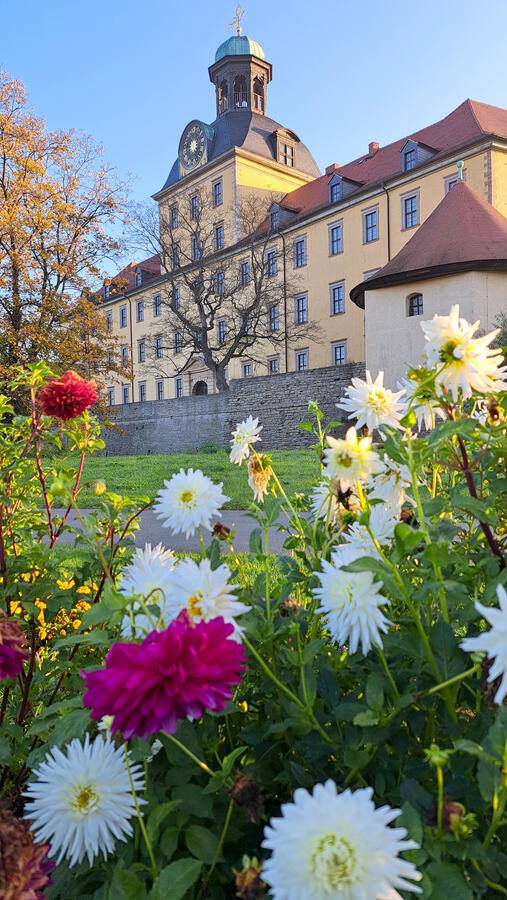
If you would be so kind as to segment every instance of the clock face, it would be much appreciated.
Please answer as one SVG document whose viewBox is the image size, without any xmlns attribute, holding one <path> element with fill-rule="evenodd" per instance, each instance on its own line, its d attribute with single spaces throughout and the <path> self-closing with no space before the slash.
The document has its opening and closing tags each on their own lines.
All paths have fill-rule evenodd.
<svg viewBox="0 0 507 900">
<path fill-rule="evenodd" d="M 205 148 L 206 138 L 204 129 L 201 123 L 194 121 L 189 124 L 185 130 L 180 141 L 179 154 L 180 161 L 186 170 L 190 170 L 196 167 L 201 160 L 203 156 Z"/>
</svg>

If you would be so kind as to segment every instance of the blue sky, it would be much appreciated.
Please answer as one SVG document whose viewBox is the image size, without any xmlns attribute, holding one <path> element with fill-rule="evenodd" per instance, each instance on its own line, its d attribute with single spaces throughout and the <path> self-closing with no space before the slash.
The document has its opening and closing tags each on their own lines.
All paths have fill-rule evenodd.
<svg viewBox="0 0 507 900">
<path fill-rule="evenodd" d="M 367 151 L 370 140 L 385 144 L 440 119 L 467 97 L 500 106 L 507 106 L 507 55 L 505 51 L 507 4 L 502 0 L 463 1 L 427 0 L 421 5 L 407 0 L 365 0 L 357 4 L 340 4 L 325 0 L 315 5 L 299 0 L 282 4 L 267 0 L 245 0 L 244 33 L 260 42 L 273 66 L 273 81 L 269 87 L 267 113 L 296 132 L 309 147 L 322 171 L 330 162 L 344 163 Z M 236 0 L 177 4 L 170 0 L 89 0 L 81 4 L 60 0 L 19 0 L 3 8 L 0 65 L 26 84 L 32 107 L 54 128 L 77 128 L 89 132 L 104 146 L 105 156 L 123 175 L 132 172 L 134 197 L 140 201 L 162 186 L 177 152 L 178 140 L 186 123 L 194 117 L 210 123 L 214 118 L 214 92 L 207 73 L 217 46 L 232 33 L 228 27 L 234 16 Z"/>
</svg>

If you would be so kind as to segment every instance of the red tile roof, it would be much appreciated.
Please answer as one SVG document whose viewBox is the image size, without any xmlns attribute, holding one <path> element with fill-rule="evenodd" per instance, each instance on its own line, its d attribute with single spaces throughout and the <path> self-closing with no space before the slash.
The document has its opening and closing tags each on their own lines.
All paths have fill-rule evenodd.
<svg viewBox="0 0 507 900">
<path fill-rule="evenodd" d="M 507 270 L 507 219 L 463 181 L 458 181 L 395 257 L 370 279 L 355 287 L 349 296 L 364 309 L 364 292 L 393 284 L 458 272 L 493 268 Z"/>
<path fill-rule="evenodd" d="M 401 173 L 401 151 L 408 139 L 425 145 L 435 151 L 434 159 L 465 146 L 491 134 L 507 139 L 507 110 L 467 99 L 443 119 L 436 123 L 404 137 L 396 142 L 380 148 L 372 155 L 364 154 L 356 160 L 342 166 L 336 166 L 333 173 L 321 176 L 287 194 L 280 204 L 297 211 L 298 219 L 329 204 L 328 185 L 332 174 L 339 174 L 344 178 L 359 182 L 362 188 L 372 187 Z"/>
<path fill-rule="evenodd" d="M 119 272 L 107 281 L 111 288 L 111 294 L 116 294 L 128 292 L 136 287 L 136 272 L 138 268 L 141 272 L 143 286 L 149 280 L 161 275 L 160 257 L 156 254 L 146 259 L 138 262 L 132 261 Z"/>
</svg>

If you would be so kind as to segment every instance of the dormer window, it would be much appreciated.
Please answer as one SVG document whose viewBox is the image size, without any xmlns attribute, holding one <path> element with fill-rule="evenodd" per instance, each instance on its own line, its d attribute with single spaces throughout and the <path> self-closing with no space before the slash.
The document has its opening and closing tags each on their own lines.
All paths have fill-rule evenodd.
<svg viewBox="0 0 507 900">
<path fill-rule="evenodd" d="M 271 231 L 277 231 L 279 227 L 279 207 L 274 207 L 269 214 L 269 223 Z"/>
<path fill-rule="evenodd" d="M 108 299 L 110 295 L 110 286 L 107 284 L 105 284 L 103 290 L 104 295 L 104 299 Z"/>
<path fill-rule="evenodd" d="M 293 145 L 284 142 L 280 142 L 279 147 L 279 156 L 278 161 L 281 163 L 290 167 L 294 167 L 295 159 L 295 149 Z"/>
<path fill-rule="evenodd" d="M 141 270 L 137 267 L 135 274 L 135 286 L 139 288 L 142 284 L 142 275 Z"/>
<path fill-rule="evenodd" d="M 403 158 L 404 160 L 404 172 L 412 169 L 416 167 L 417 161 L 417 153 L 416 148 L 411 148 L 404 152 Z"/>
<path fill-rule="evenodd" d="M 335 203 L 342 199 L 342 180 L 341 176 L 335 174 L 331 179 L 329 183 L 329 203 Z"/>
</svg>

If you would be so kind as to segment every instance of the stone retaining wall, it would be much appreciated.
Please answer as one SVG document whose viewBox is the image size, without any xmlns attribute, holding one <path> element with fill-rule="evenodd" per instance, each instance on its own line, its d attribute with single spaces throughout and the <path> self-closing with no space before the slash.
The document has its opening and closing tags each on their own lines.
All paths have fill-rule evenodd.
<svg viewBox="0 0 507 900">
<path fill-rule="evenodd" d="M 324 413 L 324 421 L 345 420 L 345 412 L 337 410 L 335 404 L 353 377 L 365 377 L 364 363 L 352 363 L 341 367 L 328 367 L 302 372 L 233 380 L 228 393 L 128 404 L 111 409 L 109 418 L 118 426 L 118 430 L 102 429 L 108 455 L 122 455 L 182 452 L 200 448 L 207 440 L 226 447 L 233 428 L 250 414 L 263 423 L 262 444 L 263 450 L 299 448 L 312 443 L 312 436 L 297 427 L 304 419 L 310 399 L 317 401 Z"/>
</svg>

